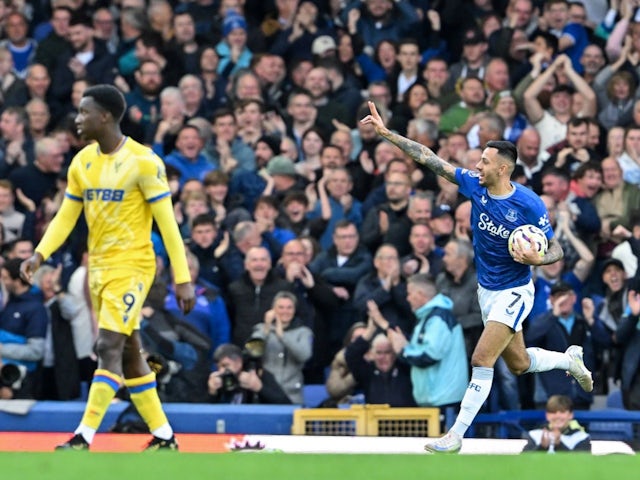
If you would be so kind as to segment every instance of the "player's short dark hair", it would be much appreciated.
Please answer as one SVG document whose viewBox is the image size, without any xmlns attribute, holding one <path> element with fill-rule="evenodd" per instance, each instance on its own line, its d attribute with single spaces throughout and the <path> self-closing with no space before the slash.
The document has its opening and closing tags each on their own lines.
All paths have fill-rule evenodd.
<svg viewBox="0 0 640 480">
<path fill-rule="evenodd" d="M 500 140 L 488 141 L 485 148 L 493 148 L 497 149 L 499 155 L 503 158 L 507 160 L 515 166 L 518 156 L 518 152 L 516 147 L 513 143 L 509 141 Z"/>
<path fill-rule="evenodd" d="M 123 94 L 114 86 L 106 84 L 100 84 L 88 88 L 84 90 L 82 97 L 90 97 L 103 109 L 109 112 L 117 122 L 120 122 L 126 110 L 126 101 Z"/>
</svg>

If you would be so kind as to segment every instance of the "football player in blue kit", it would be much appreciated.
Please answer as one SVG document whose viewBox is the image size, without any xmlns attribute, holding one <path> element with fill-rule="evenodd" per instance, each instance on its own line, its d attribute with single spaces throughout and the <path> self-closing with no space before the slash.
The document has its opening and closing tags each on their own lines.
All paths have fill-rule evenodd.
<svg viewBox="0 0 640 480">
<path fill-rule="evenodd" d="M 562 248 L 553 233 L 545 206 L 539 197 L 529 189 L 510 180 L 518 155 L 516 147 L 509 141 L 489 141 L 473 171 L 454 167 L 423 145 L 390 131 L 384 124 L 374 104 L 369 102 L 370 114 L 360 121 L 373 126 L 378 134 L 400 148 L 416 162 L 426 166 L 437 174 L 458 185 L 460 192 L 472 201 L 471 224 L 478 280 L 478 296 L 484 323 L 484 329 L 471 358 L 472 375 L 456 421 L 447 434 L 424 447 L 429 452 L 458 452 L 462 444 L 462 438 L 490 393 L 496 360 L 501 355 L 514 375 L 558 369 L 568 371 L 586 392 L 594 388 L 591 373 L 584 365 L 581 346 L 572 345 L 564 352 L 549 351 L 538 348 L 525 348 L 521 325 L 533 306 L 534 292 L 530 266 L 553 263 L 563 257 Z M 515 247 L 513 257 L 508 251 L 508 238 L 513 229 L 526 224 L 538 225 L 549 239 L 549 247 L 544 256 L 540 256 L 537 250 L 521 243 Z"/>
</svg>

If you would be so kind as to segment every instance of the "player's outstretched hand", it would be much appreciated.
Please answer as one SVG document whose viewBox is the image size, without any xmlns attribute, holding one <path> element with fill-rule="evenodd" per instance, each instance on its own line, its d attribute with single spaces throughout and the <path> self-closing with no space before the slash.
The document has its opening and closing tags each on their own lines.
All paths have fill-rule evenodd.
<svg viewBox="0 0 640 480">
<path fill-rule="evenodd" d="M 37 271 L 41 264 L 43 260 L 42 254 L 35 252 L 32 256 L 22 262 L 20 268 L 20 275 L 23 280 L 31 284 L 33 274 Z"/>
<path fill-rule="evenodd" d="M 375 105 L 372 101 L 368 101 L 368 105 L 371 113 L 362 119 L 360 120 L 361 124 L 366 125 L 372 125 L 378 134 L 381 135 L 389 131 L 384 124 L 382 119 Z"/>
<path fill-rule="evenodd" d="M 193 308 L 195 304 L 195 298 L 194 287 L 190 282 L 186 283 L 176 284 L 176 295 L 178 303 L 185 314 L 189 313 Z"/>
</svg>

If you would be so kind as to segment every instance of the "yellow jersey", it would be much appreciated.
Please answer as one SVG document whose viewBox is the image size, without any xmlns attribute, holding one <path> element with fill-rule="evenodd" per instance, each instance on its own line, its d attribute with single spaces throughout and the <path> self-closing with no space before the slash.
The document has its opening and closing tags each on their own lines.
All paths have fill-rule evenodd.
<svg viewBox="0 0 640 480">
<path fill-rule="evenodd" d="M 171 195 L 163 161 L 148 148 L 128 137 L 124 137 L 122 145 L 109 155 L 100 151 L 98 143 L 89 144 L 75 156 L 68 170 L 68 184 L 65 194 L 68 199 L 82 203 L 89 233 L 88 240 L 89 263 L 91 268 L 133 268 L 155 272 L 155 256 L 151 240 L 151 231 L 153 219 L 150 204 Z"/>
</svg>

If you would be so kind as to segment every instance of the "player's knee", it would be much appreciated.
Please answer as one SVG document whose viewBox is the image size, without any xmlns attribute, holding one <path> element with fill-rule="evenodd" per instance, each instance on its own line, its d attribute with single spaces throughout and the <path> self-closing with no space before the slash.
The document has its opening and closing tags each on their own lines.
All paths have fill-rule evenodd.
<svg viewBox="0 0 640 480">
<path fill-rule="evenodd" d="M 99 337 L 96 343 L 96 353 L 103 364 L 108 365 L 114 362 L 121 363 L 122 351 L 122 347 L 115 342 L 109 338 Z"/>
<path fill-rule="evenodd" d="M 478 352 L 473 352 L 471 359 L 471 363 L 470 361 L 472 367 L 484 367 L 493 368 L 495 361 Z"/>
</svg>

